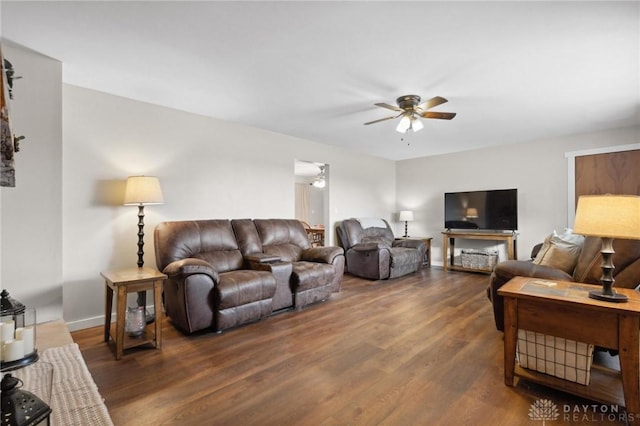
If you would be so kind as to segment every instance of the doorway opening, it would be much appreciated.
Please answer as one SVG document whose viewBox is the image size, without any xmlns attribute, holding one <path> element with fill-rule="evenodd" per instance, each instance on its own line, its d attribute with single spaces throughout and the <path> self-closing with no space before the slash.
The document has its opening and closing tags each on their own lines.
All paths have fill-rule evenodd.
<svg viewBox="0 0 640 426">
<path fill-rule="evenodd" d="M 328 227 L 328 214 L 329 168 L 328 164 L 308 161 L 295 160 L 295 218 L 301 221 L 305 227 L 309 236 L 310 241 L 313 246 L 325 246 L 325 231 Z"/>
</svg>

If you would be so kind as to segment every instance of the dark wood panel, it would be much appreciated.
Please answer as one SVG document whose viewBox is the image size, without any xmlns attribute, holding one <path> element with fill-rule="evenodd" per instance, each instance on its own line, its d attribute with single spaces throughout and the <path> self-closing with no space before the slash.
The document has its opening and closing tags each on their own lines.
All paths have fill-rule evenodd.
<svg viewBox="0 0 640 426">
<path fill-rule="evenodd" d="M 563 418 L 563 406 L 594 403 L 522 380 L 513 388 L 505 386 L 503 368 L 503 334 L 495 329 L 491 306 L 484 292 L 490 278 L 483 274 L 449 272 L 433 267 L 402 278 L 384 281 L 368 281 L 346 275 L 342 291 L 327 301 L 296 312 L 286 312 L 261 321 L 218 334 L 207 332 L 186 336 L 179 332 L 166 319 L 163 328 L 163 346 L 161 350 L 138 348 L 127 350 L 121 361 L 116 361 L 110 346 L 103 342 L 102 327 L 73 332 L 73 338 L 78 344 L 116 425 L 485 425 L 530 425 L 529 410 L 538 399 L 551 399 L 561 414 L 553 425 L 577 425 L 576 420 Z M 607 425 L 625 424 L 614 420 Z"/>
<path fill-rule="evenodd" d="M 627 151 L 581 156 L 575 157 L 575 181 L 576 203 L 579 195 L 617 194 L 640 195 L 640 154 L 640 150 Z"/>
</svg>

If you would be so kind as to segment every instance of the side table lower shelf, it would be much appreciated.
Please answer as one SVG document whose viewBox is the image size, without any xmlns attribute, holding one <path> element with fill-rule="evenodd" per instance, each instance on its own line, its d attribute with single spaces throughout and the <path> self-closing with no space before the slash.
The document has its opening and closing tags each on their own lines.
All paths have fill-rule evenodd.
<svg viewBox="0 0 640 426">
<path fill-rule="evenodd" d="M 153 345 L 153 347 L 157 347 L 155 335 L 155 320 L 154 322 L 146 326 L 143 332 L 140 336 L 131 336 L 125 332 L 123 340 L 122 349 L 125 350 L 130 348 L 139 346 L 147 344 Z M 117 330 L 117 324 L 110 325 L 110 344 L 117 345 L 115 338 Z"/>
<path fill-rule="evenodd" d="M 513 260 L 517 259 L 516 234 L 512 232 L 508 233 L 495 232 L 451 231 L 442 232 L 443 244 L 443 271 L 452 270 L 474 272 L 480 272 L 491 273 L 493 270 L 485 269 L 465 268 L 461 264 L 455 265 L 455 239 L 494 241 L 502 242 L 506 244 L 507 260 Z"/>
<path fill-rule="evenodd" d="M 616 404 L 622 407 L 625 403 L 620 372 L 593 363 L 591 370 L 591 376 L 589 385 L 584 385 L 559 378 L 535 371 L 523 368 L 516 363 L 514 373 L 517 378 L 549 387 L 581 397 L 597 402 L 605 404 Z"/>
</svg>

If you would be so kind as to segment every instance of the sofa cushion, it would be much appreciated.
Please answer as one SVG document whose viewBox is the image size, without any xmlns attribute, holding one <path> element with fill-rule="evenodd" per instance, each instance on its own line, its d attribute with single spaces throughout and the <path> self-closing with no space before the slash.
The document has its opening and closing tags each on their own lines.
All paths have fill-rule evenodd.
<svg viewBox="0 0 640 426">
<path fill-rule="evenodd" d="M 260 300 L 271 299 L 275 293 L 276 285 L 275 277 L 271 273 L 266 271 L 238 270 L 220 274 L 220 282 L 215 288 L 220 309 L 225 309 L 242 305 Z"/>
<path fill-rule="evenodd" d="M 361 243 L 367 243 L 371 242 L 380 243 L 384 244 L 387 247 L 391 247 L 394 240 L 394 236 L 391 230 L 387 228 L 376 227 L 364 228 L 360 239 Z"/>
<path fill-rule="evenodd" d="M 580 255 L 584 241 L 584 237 L 573 233 L 568 230 L 560 236 L 555 231 L 545 239 L 542 247 L 537 254 L 532 263 L 558 269 L 570 274 L 574 271 Z"/>
<path fill-rule="evenodd" d="M 158 225 L 155 230 L 156 263 L 159 270 L 163 270 L 166 266 L 175 261 L 187 258 L 194 258 L 203 260 L 209 263 L 216 272 L 223 272 L 243 268 L 243 260 L 230 221 L 225 219 L 223 220 L 207 220 L 172 222 L 165 222 Z"/>
<path fill-rule="evenodd" d="M 390 249 L 391 263 L 391 268 L 396 268 L 403 267 L 409 265 L 415 265 L 420 263 L 420 252 L 413 248 L 395 247 Z"/>
<path fill-rule="evenodd" d="M 303 250 L 307 249 L 311 247 L 307 234 L 302 225 L 298 220 L 292 219 L 255 219 L 254 223 L 260 237 L 262 245 L 262 251 L 268 254 L 280 257 L 281 260 L 287 262 L 296 262 L 300 260 Z"/>
<path fill-rule="evenodd" d="M 364 237 L 361 241 L 360 245 L 374 245 L 378 248 L 391 248 L 392 244 L 392 242 L 382 237 Z"/>
<path fill-rule="evenodd" d="M 258 232 L 252 219 L 233 219 L 231 222 L 239 248 L 244 256 L 257 253 L 262 253 L 262 246 Z"/>
<path fill-rule="evenodd" d="M 331 284 L 335 275 L 335 268 L 329 264 L 302 261 L 293 263 L 292 282 L 291 280 L 292 286 L 295 291 L 300 291 L 325 286 Z"/>
</svg>

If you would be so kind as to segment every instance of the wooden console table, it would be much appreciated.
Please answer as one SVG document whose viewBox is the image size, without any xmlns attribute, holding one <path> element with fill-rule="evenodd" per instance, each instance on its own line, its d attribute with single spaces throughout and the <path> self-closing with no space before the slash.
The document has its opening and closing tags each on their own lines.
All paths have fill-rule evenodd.
<svg viewBox="0 0 640 426">
<path fill-rule="evenodd" d="M 507 256 L 509 260 L 515 260 L 517 256 L 516 238 L 514 233 L 485 232 L 455 231 L 442 231 L 443 241 L 443 268 L 446 272 L 449 269 L 453 270 L 470 271 L 478 272 L 478 269 L 470 269 L 454 264 L 455 238 L 464 239 L 484 240 L 495 241 L 504 241 L 507 245 Z"/>
<path fill-rule="evenodd" d="M 640 412 L 640 349 L 640 293 L 631 289 L 615 289 L 630 298 L 627 303 L 611 303 L 588 298 L 588 292 L 595 286 L 570 282 L 549 281 L 525 277 L 516 277 L 508 282 L 497 291 L 504 299 L 504 377 L 506 386 L 513 386 L 515 376 L 598 402 L 624 405 L 628 413 L 633 413 L 637 416 Z M 619 351 L 620 370 L 617 371 L 594 364 L 591 369 L 591 381 L 587 386 L 516 366 L 515 359 L 518 329 L 525 330 L 582 342 Z"/>
</svg>

